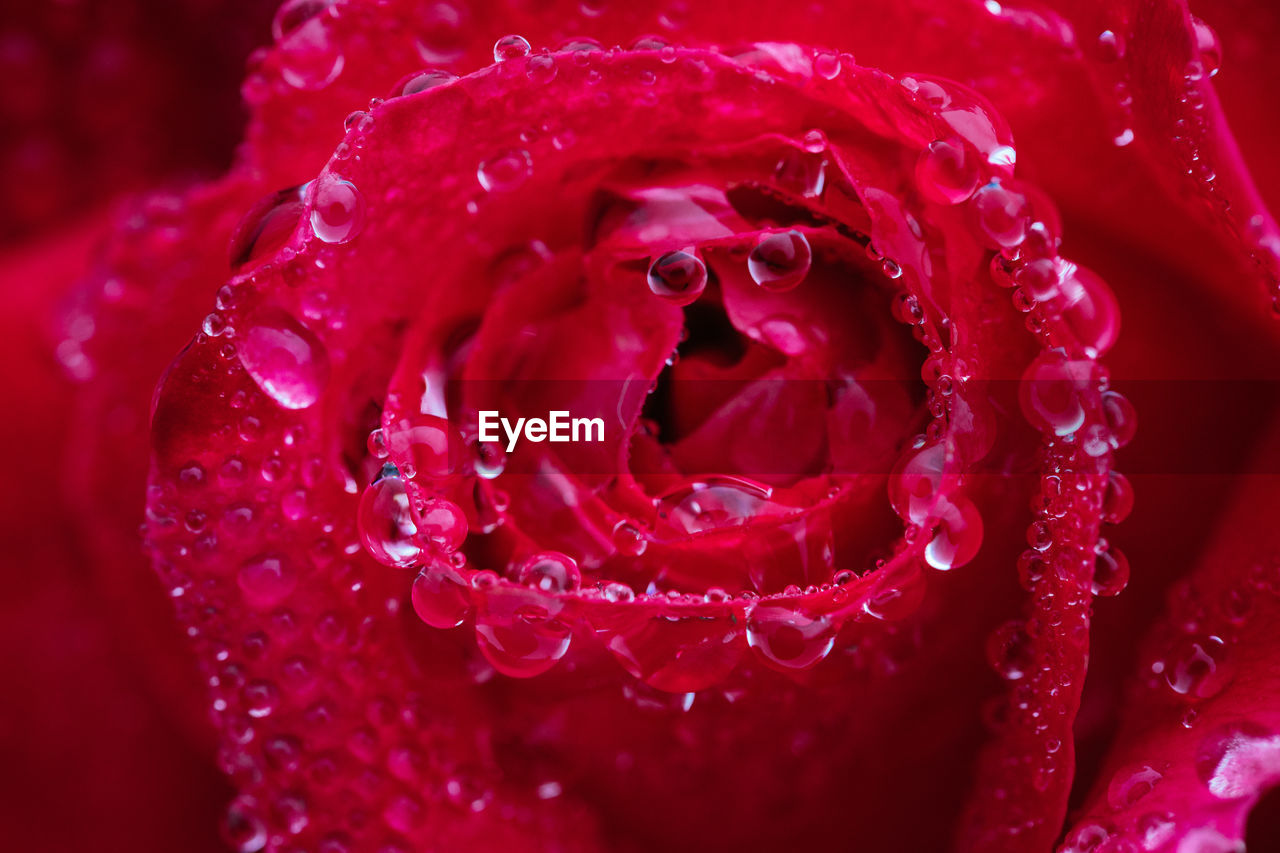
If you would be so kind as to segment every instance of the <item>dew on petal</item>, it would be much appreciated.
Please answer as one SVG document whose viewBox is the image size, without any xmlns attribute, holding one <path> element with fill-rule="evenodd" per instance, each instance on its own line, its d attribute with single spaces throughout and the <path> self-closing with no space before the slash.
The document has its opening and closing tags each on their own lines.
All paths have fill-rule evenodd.
<svg viewBox="0 0 1280 853">
<path fill-rule="evenodd" d="M 1138 764 L 1120 768 L 1113 775 L 1109 783 L 1107 793 L 1108 804 L 1115 810 L 1127 810 L 1149 794 L 1152 790 L 1163 778 L 1163 773 L 1148 764 Z"/>
<path fill-rule="evenodd" d="M 273 400 L 285 409 L 304 409 L 314 404 L 323 392 L 329 377 L 329 359 L 326 349 L 316 336 L 282 309 L 268 308 L 255 313 L 241 333 L 237 351 L 241 363 L 257 385 Z"/>
<path fill-rule="evenodd" d="M 325 175 L 313 183 L 312 210 L 310 220 L 314 235 L 325 243 L 340 244 L 348 242 L 357 236 L 364 224 L 364 198 L 353 183 L 331 175 Z"/>
<path fill-rule="evenodd" d="M 917 185 L 921 193 L 929 200 L 945 204 L 957 204 L 969 199 L 977 187 L 979 179 L 978 158 L 958 139 L 934 140 L 922 151 L 916 166 Z"/>
<path fill-rule="evenodd" d="M 803 670 L 811 668 L 824 659 L 832 650 L 838 625 L 823 615 L 813 616 L 784 605 L 761 604 L 754 608 L 746 620 L 746 635 L 748 643 L 766 662 L 785 670 Z"/>
<path fill-rule="evenodd" d="M 482 162 L 477 169 L 477 179 L 483 189 L 489 192 L 507 192 L 517 189 L 525 183 L 532 174 L 532 160 L 528 151 L 521 150 L 503 152 Z"/>
<path fill-rule="evenodd" d="M 792 230 L 785 232 L 762 235 L 748 256 L 748 270 L 753 281 L 764 289 L 776 292 L 794 289 L 808 273 L 812 262 L 812 251 L 807 237 L 800 231 Z"/>
<path fill-rule="evenodd" d="M 992 181 L 982 187 L 973 195 L 971 203 L 980 236 L 988 247 L 999 249 L 1012 249 L 1022 242 L 1031 223 L 1030 209 L 1025 196 L 1004 186 L 998 181 Z"/>
<path fill-rule="evenodd" d="M 247 603 L 253 608 L 268 609 L 279 605 L 296 589 L 298 580 L 297 575 L 286 558 L 280 555 L 270 554 L 252 558 L 243 563 L 237 572 L 237 583 Z"/>
<path fill-rule="evenodd" d="M 521 58 L 529 55 L 531 48 L 529 41 L 522 36 L 513 34 L 501 37 L 495 43 L 493 51 L 494 62 L 500 62 Z"/>
<path fill-rule="evenodd" d="M 415 579 L 410 592 L 411 603 L 415 612 L 423 622 L 434 628 L 447 629 L 459 626 L 472 611 L 470 586 L 462 571 L 445 558 L 432 558 Z"/>
<path fill-rule="evenodd" d="M 382 476 L 366 488 L 359 503 L 357 521 L 362 542 L 367 552 L 376 560 L 385 565 L 400 568 L 416 566 L 422 547 L 414 540 L 418 530 L 414 523 L 406 486 L 393 465 L 385 465 Z"/>
<path fill-rule="evenodd" d="M 229 258 L 232 269 L 237 269 L 251 261 L 259 259 L 283 245 L 292 233 L 305 210 L 305 197 L 309 184 L 303 184 L 278 191 L 262 198 L 248 209 L 236 226 L 231 239 L 229 250 Z"/>
<path fill-rule="evenodd" d="M 394 97 L 407 96 L 448 84 L 458 79 L 457 76 L 447 71 L 434 69 L 416 73 L 411 75 L 397 86 L 394 92 Z"/>
<path fill-rule="evenodd" d="M 459 548 L 466 539 L 468 532 L 468 524 L 465 512 L 456 504 L 444 498 L 430 498 L 420 504 L 413 507 L 413 517 L 418 533 L 443 552 L 452 552 Z"/>
<path fill-rule="evenodd" d="M 500 672 L 515 677 L 532 677 L 547 671 L 567 653 L 572 637 L 571 627 L 559 617 L 559 603 L 532 589 L 505 588 L 495 583 L 486 591 L 475 622 L 478 645 L 485 658 Z"/>
<path fill-rule="evenodd" d="M 1104 541 L 1100 544 L 1096 553 L 1092 585 L 1092 591 L 1095 595 L 1107 597 L 1118 595 L 1128 584 L 1130 572 L 1129 560 L 1118 547 Z"/>
<path fill-rule="evenodd" d="M 924 550 L 925 561 L 934 569 L 945 571 L 965 565 L 975 557 L 982 544 L 983 536 L 983 525 L 981 516 L 973 502 L 962 496 L 954 496 L 940 500 L 932 515 L 935 519 L 931 538 Z"/>
<path fill-rule="evenodd" d="M 1012 620 L 1004 624 L 989 636 L 986 648 L 987 659 L 992 668 L 1004 678 L 1011 681 L 1025 678 L 1030 672 L 1035 662 L 1033 642 L 1024 623 L 1018 620 Z"/>
<path fill-rule="evenodd" d="M 548 593 L 561 593 L 576 591 L 581 584 L 581 573 L 575 560 L 567 555 L 552 551 L 537 553 L 525 560 L 518 569 L 516 575 L 517 581 L 523 585 Z"/>
<path fill-rule="evenodd" d="M 705 289 L 708 279 L 707 269 L 703 261 L 694 254 L 686 251 L 672 251 L 655 258 L 649 267 L 647 279 L 650 290 L 656 295 L 676 305 L 686 305 L 696 301 Z"/>
</svg>

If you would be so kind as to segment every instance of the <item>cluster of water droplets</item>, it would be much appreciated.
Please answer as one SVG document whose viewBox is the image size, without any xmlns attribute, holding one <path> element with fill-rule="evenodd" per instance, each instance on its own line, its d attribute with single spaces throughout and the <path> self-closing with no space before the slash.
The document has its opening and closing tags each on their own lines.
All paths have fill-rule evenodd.
<svg viewBox="0 0 1280 853">
<path fill-rule="evenodd" d="M 587 586 L 572 556 L 542 554 L 498 572 L 471 565 L 462 551 L 469 531 L 490 533 L 502 524 L 507 498 L 500 487 L 504 456 L 499 448 L 474 444 L 462 466 L 476 482 L 466 502 L 459 498 L 450 447 L 458 442 L 447 419 L 415 415 L 406 421 L 389 408 L 368 446 L 380 466 L 359 500 L 358 535 L 364 550 L 381 564 L 416 571 L 410 599 L 417 616 L 435 628 L 472 624 L 480 650 L 495 670 L 524 677 L 544 671 L 565 655 L 580 626 L 591 626 L 628 671 L 659 689 L 682 693 L 704 688 L 726 676 L 748 650 L 770 666 L 785 670 L 809 669 L 830 654 L 842 623 L 850 618 L 892 619 L 919 598 L 917 590 L 895 573 L 866 601 L 851 600 L 849 571 L 811 588 L 790 587 L 779 596 L 665 593 L 604 581 Z M 1056 255 L 1056 227 L 1012 177 L 1014 153 L 982 106 L 932 80 L 906 78 L 901 85 L 939 128 L 939 136 L 920 150 L 913 177 L 922 203 L 961 208 L 972 224 L 974 237 L 995 252 L 991 274 L 999 284 L 1013 288 L 1014 302 L 1046 347 L 1027 377 L 1036 391 L 1024 404 L 1028 419 L 1054 441 L 1084 448 L 1101 460 L 1127 439 L 1133 418 L 1122 398 L 1098 405 L 1096 358 L 1113 344 L 1118 320 L 1114 299 L 1098 277 Z M 932 423 L 908 448 L 890 478 L 890 503 L 907 528 L 902 542 L 881 569 L 911 552 L 936 570 L 950 570 L 974 559 L 983 540 L 982 518 L 963 490 L 965 466 L 980 456 L 954 423 L 971 405 L 966 368 L 948 351 L 949 321 L 917 289 L 900 260 L 882 254 L 864 237 L 866 251 L 901 292 L 893 312 L 931 352 L 924 374 Z M 341 175 L 344 161 L 359 159 L 381 102 L 351 114 L 329 170 L 317 180 L 267 199 L 248 214 L 238 258 L 247 277 L 285 274 L 296 261 L 258 235 L 285 233 L 293 222 L 304 240 L 336 248 L 357 239 L 369 214 L 362 191 Z M 260 390 L 285 410 L 307 409 L 322 397 L 331 367 L 322 340 L 327 313 L 274 307 L 210 314 L 204 332 L 224 339 Z M 770 500 L 739 484 L 725 483 L 661 500 L 658 515 L 683 536 L 751 521 Z M 752 282 L 768 292 L 785 292 L 802 285 L 815 260 L 805 228 L 763 230 L 740 257 Z M 710 278 L 701 248 L 689 245 L 648 257 L 647 286 L 656 298 L 681 306 L 697 301 Z M 800 197 L 822 200 L 830 163 L 829 144 L 822 130 L 809 130 L 780 161 L 772 180 Z M 494 73 L 524 73 L 532 82 L 550 82 L 567 55 L 589 57 L 603 48 L 586 40 L 547 54 L 515 34 L 494 43 Z M 521 189 L 534 175 L 534 157 L 526 147 L 488 152 L 476 165 L 476 185 L 494 199 Z M 241 583 L 264 602 L 288 593 L 296 573 L 270 555 L 260 555 Z M 1076 506 L 1074 495 L 1062 494 L 1034 523 L 1025 577 L 1039 577 L 1034 559 L 1046 559 L 1065 506 Z M 1104 546 L 1087 556 L 1096 563 L 1095 589 L 1102 595 L 1120 591 L 1128 570 L 1122 554 Z M 451 72 L 429 69 L 402 78 L 389 98 L 419 96 L 458 80 Z M 613 528 L 613 546 L 620 555 L 642 555 L 653 533 L 622 517 Z M 853 59 L 819 51 L 810 59 L 815 79 L 837 86 L 852 72 Z M 610 624 L 613 605 L 624 602 L 652 608 L 653 618 L 621 629 Z M 1108 521 L 1119 521 L 1132 499 L 1123 477 L 1114 476 Z M 675 57 L 675 48 L 655 39 L 633 48 Z M 1017 658 L 1012 628 L 998 645 L 1001 660 Z M 304 513 L 305 496 L 286 513 Z M 999 662 L 1007 677 L 1022 667 Z"/>
</svg>

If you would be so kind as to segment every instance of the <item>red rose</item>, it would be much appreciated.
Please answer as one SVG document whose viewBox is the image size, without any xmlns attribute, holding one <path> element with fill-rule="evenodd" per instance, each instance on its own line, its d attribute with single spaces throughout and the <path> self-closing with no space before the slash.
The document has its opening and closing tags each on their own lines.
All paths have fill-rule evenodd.
<svg viewBox="0 0 1280 853">
<path fill-rule="evenodd" d="M 144 831 L 92 812 L 82 823 L 28 804 L 11 833 L 35 848 L 212 844 L 217 807 L 225 841 L 238 850 L 679 849 L 827 846 L 874 850 L 1224 851 L 1275 843 L 1274 794 L 1249 813 L 1280 777 L 1275 506 L 1272 325 L 1280 240 L 1239 150 L 1266 167 L 1264 103 L 1277 71 L 1265 57 L 1270 10 L 1216 10 L 1222 39 L 1177 3 L 1007 7 L 996 3 L 771 5 L 292 2 L 275 14 L 272 48 L 255 56 L 242 92 L 253 111 L 244 148 L 224 179 L 127 207 L 78 285 L 92 232 L 20 251 L 7 265 L 25 310 L 14 316 L 12 394 L 33 417 L 10 424 L 14 459 L 14 580 L 32 591 L 10 646 L 37 638 L 53 665 L 16 672 L 29 703 L 10 728 L 30 791 L 118 797 Z M 190 817 L 139 800 L 172 784 Z M 1218 94 L 1248 127 L 1238 146 L 1226 127 Z M 58 326 L 48 346 L 33 332 L 56 300 Z M 97 779 L 126 764 L 130 795 Z M 101 742 L 141 744 L 126 763 Z M 227 789 L 198 755 L 210 743 Z M 75 388 L 50 378 L 52 355 Z"/>
</svg>

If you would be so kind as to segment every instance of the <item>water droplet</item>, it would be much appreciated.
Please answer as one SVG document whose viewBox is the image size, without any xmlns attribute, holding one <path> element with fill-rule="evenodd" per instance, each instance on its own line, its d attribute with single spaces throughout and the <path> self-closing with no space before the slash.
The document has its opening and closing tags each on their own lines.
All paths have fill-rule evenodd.
<svg viewBox="0 0 1280 853">
<path fill-rule="evenodd" d="M 467 10 L 452 2 L 436 2 L 419 12 L 417 17 L 415 47 L 420 57 L 428 64 L 443 65 L 456 61 L 463 55 L 467 46 L 467 36 L 465 29 Z"/>
<path fill-rule="evenodd" d="M 710 479 L 678 488 L 658 501 L 658 531 L 679 537 L 727 527 L 741 526 L 762 514 L 778 510 L 770 501 L 771 490 L 743 479 L 725 477 Z"/>
<path fill-rule="evenodd" d="M 558 70 L 555 57 L 545 52 L 532 56 L 528 59 L 526 74 L 531 81 L 541 84 L 549 83 L 556 77 Z"/>
<path fill-rule="evenodd" d="M 993 669 L 1004 678 L 1008 680 L 1018 680 L 1028 676 L 1035 664 L 1034 645 L 1024 623 L 1019 620 L 1012 620 L 1002 625 L 989 636 L 986 648 L 987 660 Z"/>
<path fill-rule="evenodd" d="M 662 255 L 653 260 L 648 270 L 647 279 L 650 290 L 658 296 L 677 305 L 686 305 L 696 301 L 706 287 L 708 276 L 705 264 L 696 255 L 686 251 L 673 251 Z"/>
<path fill-rule="evenodd" d="M 326 386 L 329 375 L 329 362 L 327 352 L 317 337 L 285 311 L 275 308 L 267 308 L 253 314 L 240 338 L 237 354 L 243 366 L 258 386 L 279 405 L 287 409 L 305 409 L 316 402 Z"/>
<path fill-rule="evenodd" d="M 1099 34 L 1097 41 L 1098 58 L 1105 62 L 1115 62 L 1124 56 L 1124 40 L 1112 30 L 1105 30 Z"/>
<path fill-rule="evenodd" d="M 447 71 L 434 69 L 417 73 L 410 76 L 397 86 L 393 96 L 407 96 L 438 87 L 457 80 L 457 76 Z"/>
<path fill-rule="evenodd" d="M 325 16 L 317 13 L 331 4 L 303 0 L 299 2 L 288 3 L 280 8 L 273 23 L 273 30 L 277 33 L 281 78 L 291 87 L 304 90 L 316 90 L 324 88 L 340 75 L 344 66 L 344 56 L 331 38 Z"/>
<path fill-rule="evenodd" d="M 617 582 L 608 582 L 601 589 L 602 594 L 606 600 L 612 603 L 629 603 L 635 600 L 635 592 L 631 587 L 625 584 Z"/>
<path fill-rule="evenodd" d="M 521 150 L 503 152 L 481 163 L 477 170 L 477 178 L 483 190 L 491 192 L 506 192 L 514 190 L 523 185 L 532 174 L 532 160 L 529 152 Z"/>
<path fill-rule="evenodd" d="M 1102 824 L 1090 822 L 1078 826 L 1068 837 L 1057 853 L 1098 853 L 1103 849 L 1102 845 L 1112 838 L 1112 829 Z"/>
<path fill-rule="evenodd" d="M 399 477 L 394 466 L 386 465 L 380 478 L 367 487 L 360 500 L 357 520 L 362 542 L 367 552 L 381 564 L 399 568 L 408 568 L 416 565 L 422 548 L 413 540 L 417 530 L 412 517 L 409 499 L 404 481 Z"/>
<path fill-rule="evenodd" d="M 841 69 L 841 61 L 839 55 L 831 51 L 820 51 L 814 56 L 813 63 L 814 71 L 821 77 L 827 80 L 832 80 L 839 76 Z"/>
<path fill-rule="evenodd" d="M 501 37 L 495 43 L 493 50 L 494 62 L 500 62 L 521 58 L 529 55 L 531 48 L 529 41 L 522 36 L 513 34 Z"/>
<path fill-rule="evenodd" d="M 1118 392 L 1108 391 L 1103 394 L 1101 400 L 1102 413 L 1108 429 L 1112 446 L 1118 449 L 1128 445 L 1136 433 L 1137 425 L 1137 413 L 1131 402 Z"/>
<path fill-rule="evenodd" d="M 222 835 L 232 849 L 238 853 L 257 853 L 265 848 L 267 840 L 267 829 L 260 815 L 256 800 L 246 795 L 237 796 L 229 805 L 222 824 Z"/>
<path fill-rule="evenodd" d="M 581 573 L 575 560 L 564 554 L 552 551 L 535 554 L 522 563 L 516 574 L 519 583 L 544 592 L 553 593 L 571 592 L 577 590 L 581 583 Z"/>
<path fill-rule="evenodd" d="M 357 236 L 364 222 L 364 199 L 358 189 L 350 182 L 329 174 L 322 177 L 313 183 L 311 225 L 316 237 L 326 243 L 335 244 L 346 243 Z"/>
<path fill-rule="evenodd" d="M 1019 390 L 1021 408 L 1028 421 L 1039 430 L 1061 436 L 1073 434 L 1086 424 L 1086 411 L 1083 395 L 1098 385 L 1098 369 L 1096 363 L 1088 360 L 1070 360 L 1061 351 L 1052 350 L 1041 353 L 1024 372 Z"/>
<path fill-rule="evenodd" d="M 486 659 L 500 672 L 515 677 L 531 677 L 547 671 L 567 653 L 572 636 L 570 626 L 559 618 L 561 604 L 532 589 L 506 587 L 495 584 L 485 595 L 476 619 L 476 632 L 478 645 Z"/>
<path fill-rule="evenodd" d="M 933 201 L 946 204 L 957 204 L 969 199 L 977 187 L 979 178 L 978 157 L 967 149 L 961 140 L 954 138 L 946 140 L 934 140 L 922 151 L 916 166 L 916 177 L 919 190 L 927 198 Z"/>
<path fill-rule="evenodd" d="M 1110 350 L 1118 338 L 1120 326 L 1120 312 L 1118 302 L 1110 287 L 1098 275 L 1083 267 L 1072 265 L 1061 283 L 1061 298 L 1055 301 L 1055 306 L 1060 313 L 1066 329 L 1089 357 L 1096 358 Z"/>
<path fill-rule="evenodd" d="M 466 539 L 468 532 L 468 524 L 465 513 L 458 505 L 444 498 L 430 498 L 412 509 L 415 525 L 419 534 L 445 553 L 456 551 Z"/>
<path fill-rule="evenodd" d="M 965 565 L 975 557 L 982 544 L 983 536 L 983 525 L 981 516 L 973 503 L 963 496 L 954 495 L 939 500 L 930 516 L 933 526 L 932 538 L 924 550 L 925 561 L 934 569 L 945 571 Z"/>
<path fill-rule="evenodd" d="M 415 579 L 411 591 L 411 602 L 415 612 L 423 622 L 435 628 L 447 629 L 459 626 L 470 613 L 472 608 L 468 580 L 464 574 L 448 560 L 440 557 L 433 557 Z"/>
<path fill-rule="evenodd" d="M 890 502 L 896 513 L 909 524 L 922 525 L 933 515 L 936 507 L 946 492 L 950 492 L 959 484 L 958 474 L 948 473 L 948 446 L 942 442 L 933 442 L 916 449 L 910 450 L 901 457 L 889 477 L 888 488 Z"/>
<path fill-rule="evenodd" d="M 1197 774 L 1213 795 L 1222 799 L 1235 799 L 1252 795 L 1280 780 L 1280 736 L 1258 724 L 1246 721 L 1229 725 L 1209 733 L 1199 746 L 1195 762 Z"/>
<path fill-rule="evenodd" d="M 647 540 L 637 527 L 626 520 L 622 520 L 617 523 L 613 530 L 612 537 L 613 544 L 619 553 L 628 556 L 638 556 L 644 553 L 647 547 Z"/>
<path fill-rule="evenodd" d="M 237 573 L 237 583 L 247 603 L 252 607 L 264 609 L 272 608 L 282 602 L 293 592 L 297 585 L 297 576 L 285 558 L 279 555 L 260 555 L 243 563 Z"/>
<path fill-rule="evenodd" d="M 790 290 L 797 286 L 809 271 L 812 260 L 812 251 L 807 237 L 800 231 L 793 230 L 785 232 L 762 235 L 748 257 L 748 270 L 754 282 L 767 290 L 778 292 Z"/>
<path fill-rule="evenodd" d="M 1092 586 L 1092 594 L 1106 597 L 1118 595 L 1128 584 L 1130 572 L 1129 560 L 1120 549 L 1104 541 L 1100 545 L 1096 554 Z"/>
<path fill-rule="evenodd" d="M 1108 786 L 1107 795 L 1108 804 L 1116 811 L 1129 809 L 1146 796 L 1163 779 L 1163 774 L 1148 764 L 1138 764 L 1120 768 L 1114 773 Z"/>
<path fill-rule="evenodd" d="M 1165 682 L 1175 693 L 1192 698 L 1206 698 L 1215 695 L 1225 687 L 1231 676 L 1230 670 L 1226 665 L 1227 646 L 1220 637 L 1210 635 L 1198 637 L 1180 637 L 1163 660 L 1163 674 Z"/>
<path fill-rule="evenodd" d="M 802 138 L 802 143 L 805 151 L 811 154 L 820 154 L 827 150 L 828 145 L 828 141 L 824 132 L 820 129 L 813 129 L 806 132 Z"/>
<path fill-rule="evenodd" d="M 748 644 L 766 661 L 784 670 L 804 670 L 813 667 L 827 656 L 833 647 L 838 625 L 824 615 L 812 616 L 786 606 L 762 604 L 755 607 L 747 618 L 746 633 Z"/>
<path fill-rule="evenodd" d="M 1128 479 L 1121 473 L 1113 470 L 1109 473 L 1107 485 L 1103 495 L 1102 508 L 1102 520 L 1108 523 L 1117 524 L 1126 519 L 1132 510 L 1135 499 L 1133 489 Z"/>
<path fill-rule="evenodd" d="M 241 218 L 235 228 L 230 243 L 229 258 L 232 269 L 238 269 L 251 261 L 261 259 L 285 243 L 291 235 L 305 210 L 305 197 L 309 184 L 302 184 L 267 195 L 252 205 Z"/>
<path fill-rule="evenodd" d="M 971 204 L 980 235 L 988 247 L 998 249 L 1012 249 L 1023 241 L 1031 221 L 1030 209 L 1026 197 L 1005 187 L 996 179 L 977 190 L 972 199 Z"/>
</svg>

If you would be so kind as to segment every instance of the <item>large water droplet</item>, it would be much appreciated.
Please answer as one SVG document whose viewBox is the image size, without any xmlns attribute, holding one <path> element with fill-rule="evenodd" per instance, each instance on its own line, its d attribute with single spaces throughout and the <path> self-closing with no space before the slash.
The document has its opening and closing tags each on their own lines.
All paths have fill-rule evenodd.
<svg viewBox="0 0 1280 853">
<path fill-rule="evenodd" d="M 965 565 L 975 557 L 982 544 L 983 536 L 983 525 L 981 516 L 973 503 L 963 496 L 954 495 L 939 501 L 930 516 L 933 526 L 932 537 L 924 550 L 925 561 L 934 569 L 945 571 Z"/>
<path fill-rule="evenodd" d="M 455 551 L 466 539 L 468 532 L 468 524 L 465 513 L 458 505 L 444 498 L 430 498 L 413 508 L 414 520 L 419 534 L 443 552 L 447 553 Z"/>
<path fill-rule="evenodd" d="M 1060 312 L 1065 328 L 1089 357 L 1095 358 L 1109 351 L 1118 338 L 1120 327 L 1120 312 L 1118 302 L 1110 287 L 1098 276 L 1087 268 L 1071 265 L 1070 271 L 1061 282 L 1059 299 L 1055 300 L 1054 307 Z"/>
<path fill-rule="evenodd" d="M 396 88 L 393 93 L 392 97 L 407 96 L 438 87 L 459 79 L 456 75 L 444 70 L 433 69 L 416 73 L 403 80 Z"/>
<path fill-rule="evenodd" d="M 1210 635 L 1195 637 L 1179 637 L 1161 663 L 1164 681 L 1175 693 L 1192 698 L 1207 698 L 1217 694 L 1225 687 L 1231 676 L 1230 668 L 1226 666 L 1227 646 L 1220 637 Z"/>
<path fill-rule="evenodd" d="M 234 799 L 227 808 L 222 825 L 222 834 L 229 845 L 237 853 L 257 853 L 265 848 L 267 840 L 267 831 L 266 826 L 260 815 L 260 810 L 255 799 L 245 794 Z"/>
<path fill-rule="evenodd" d="M 508 35 L 500 38 L 495 42 L 493 53 L 495 63 L 524 57 L 530 54 L 531 48 L 529 41 L 520 35 Z"/>
<path fill-rule="evenodd" d="M 523 562 L 517 571 L 516 576 L 519 583 L 544 592 L 553 593 L 571 592 L 577 590 L 581 584 L 581 573 L 575 560 L 563 553 L 548 551 L 533 555 Z"/>
<path fill-rule="evenodd" d="M 362 542 L 369 554 L 382 564 L 399 568 L 408 568 L 417 564 L 422 548 L 413 540 L 417 530 L 412 517 L 409 498 L 404 481 L 399 476 L 394 466 L 386 465 L 380 478 L 367 487 L 359 503 L 357 520 Z"/>
<path fill-rule="evenodd" d="M 256 384 L 279 405 L 287 409 L 304 409 L 314 404 L 325 388 L 329 375 L 329 362 L 326 350 L 317 337 L 285 311 L 277 308 L 267 308 L 253 314 L 241 335 L 237 350 L 239 359 Z"/>
<path fill-rule="evenodd" d="M 648 270 L 647 279 L 650 290 L 655 294 L 674 304 L 683 306 L 695 302 L 705 289 L 708 279 L 707 269 L 703 261 L 694 254 L 684 251 L 673 251 L 662 255 L 653 260 Z"/>
<path fill-rule="evenodd" d="M 254 557 L 242 564 L 237 573 L 237 583 L 248 604 L 256 608 L 267 609 L 280 604 L 293 592 L 297 585 L 297 576 L 284 556 L 271 554 Z"/>
<path fill-rule="evenodd" d="M 900 458 L 890 475 L 888 485 L 890 503 L 899 517 L 910 524 L 921 525 L 934 513 L 935 508 L 946 492 L 951 492 L 960 480 L 955 473 L 948 474 L 948 446 L 943 442 L 937 441 L 907 452 Z"/>
<path fill-rule="evenodd" d="M 993 180 L 979 189 L 974 195 L 971 203 L 979 233 L 987 247 L 998 249 L 1011 249 L 1023 241 L 1031 221 L 1030 209 L 1025 196 L 1005 187 L 998 181 Z"/>
<path fill-rule="evenodd" d="M 1095 595 L 1107 597 L 1118 595 L 1128 584 L 1130 572 L 1129 560 L 1119 548 L 1104 541 L 1100 546 L 1096 554 L 1094 572 L 1092 580 L 1092 590 Z"/>
<path fill-rule="evenodd" d="M 1148 764 L 1138 764 L 1120 768 L 1113 775 L 1108 786 L 1107 797 L 1108 803 L 1114 811 L 1127 810 L 1149 794 L 1154 787 L 1163 779 L 1163 773 Z"/>
<path fill-rule="evenodd" d="M 494 192 L 505 192 L 515 190 L 524 184 L 532 173 L 532 160 L 528 151 L 521 150 L 503 152 L 482 162 L 477 169 L 477 179 L 484 190 Z"/>
<path fill-rule="evenodd" d="M 476 632 L 478 645 L 487 660 L 500 672 L 516 677 L 531 677 L 547 671 L 567 653 L 572 635 L 570 626 L 559 618 L 561 606 L 559 602 L 531 589 L 511 588 L 495 584 L 487 590 L 476 618 Z"/>
<path fill-rule="evenodd" d="M 414 581 L 411 591 L 411 602 L 415 612 L 424 623 L 436 628 L 446 629 L 460 626 L 472 609 L 469 583 L 463 572 L 445 558 L 437 557 L 431 559 Z"/>
<path fill-rule="evenodd" d="M 303 184 L 276 192 L 264 197 L 252 205 L 241 218 L 232 235 L 229 251 L 229 260 L 233 270 L 264 256 L 283 245 L 292 233 L 305 210 L 305 194 L 309 184 Z"/>
<path fill-rule="evenodd" d="M 281 77 L 289 86 L 304 90 L 317 90 L 326 87 L 342 72 L 345 60 L 335 41 L 331 37 L 325 15 L 318 14 L 331 4 L 308 0 L 284 4 L 277 13 L 273 26 L 279 50 Z"/>
<path fill-rule="evenodd" d="M 957 204 L 966 200 L 975 192 L 979 178 L 979 157 L 967 148 L 961 140 L 954 139 L 932 141 L 921 154 L 917 162 L 916 175 L 918 188 L 925 197 L 933 201 L 946 204 Z"/>
<path fill-rule="evenodd" d="M 1115 470 L 1109 472 L 1108 483 L 1103 495 L 1102 508 L 1102 520 L 1108 523 L 1117 524 L 1127 518 L 1133 508 L 1135 500 L 1133 489 L 1127 477 Z"/>
<path fill-rule="evenodd" d="M 800 231 L 793 230 L 785 232 L 762 235 L 748 257 L 748 270 L 754 282 L 767 290 L 778 292 L 790 290 L 797 286 L 808 273 L 812 260 L 812 251 L 807 237 Z"/>
<path fill-rule="evenodd" d="M 681 487 L 660 499 L 658 505 L 658 531 L 679 536 L 684 536 L 727 527 L 741 526 L 764 513 L 777 514 L 777 507 L 770 502 L 771 489 L 743 479 L 725 477 L 710 479 Z"/>
<path fill-rule="evenodd" d="M 1013 620 L 1004 624 L 989 636 L 986 648 L 988 662 L 997 673 L 1009 680 L 1018 680 L 1027 676 L 1035 665 L 1034 646 L 1025 624 L 1019 620 Z"/>
<path fill-rule="evenodd" d="M 331 175 L 325 175 L 314 182 L 312 202 L 311 225 L 316 237 L 326 243 L 337 244 L 346 243 L 357 236 L 364 222 L 364 201 L 362 195 L 353 183 Z"/>
<path fill-rule="evenodd" d="M 732 672 L 746 648 L 736 616 L 699 614 L 679 616 L 664 613 L 656 614 L 635 608 L 624 608 L 595 626 L 606 639 L 606 645 L 626 670 L 653 687 L 673 693 L 696 692 L 719 683 Z"/>
<path fill-rule="evenodd" d="M 1086 410 L 1083 395 L 1091 389 L 1096 389 L 1099 377 L 1097 364 L 1088 360 L 1070 360 L 1058 351 L 1047 351 L 1040 354 L 1025 371 L 1019 388 L 1021 408 L 1028 421 L 1039 430 L 1059 436 L 1070 435 L 1083 427 L 1086 421 Z"/>
<path fill-rule="evenodd" d="M 753 609 L 747 619 L 746 634 L 748 644 L 767 662 L 784 670 L 804 670 L 813 667 L 827 656 L 833 647 L 838 625 L 824 615 L 812 616 L 784 605 L 762 604 Z"/>
</svg>

